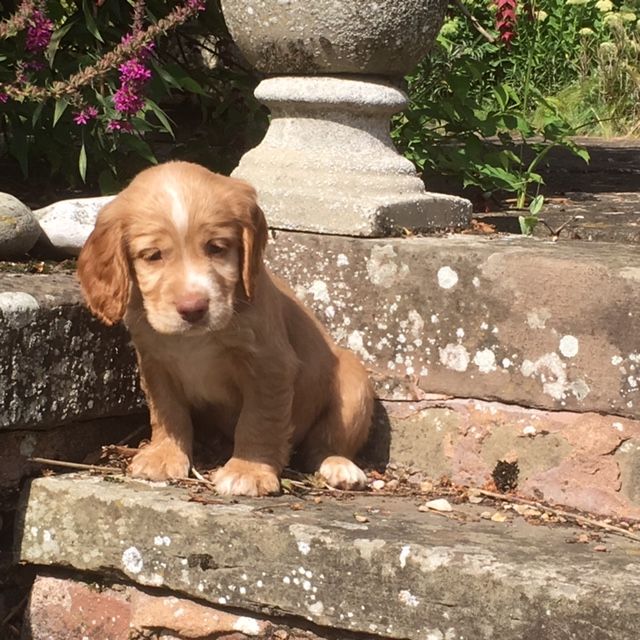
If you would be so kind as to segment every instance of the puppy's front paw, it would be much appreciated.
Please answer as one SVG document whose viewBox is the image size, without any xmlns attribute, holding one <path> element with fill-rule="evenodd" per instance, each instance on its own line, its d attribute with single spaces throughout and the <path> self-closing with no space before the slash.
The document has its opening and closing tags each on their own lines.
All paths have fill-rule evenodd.
<svg viewBox="0 0 640 640">
<path fill-rule="evenodd" d="M 188 477 L 190 466 L 189 456 L 175 443 L 169 440 L 163 440 L 156 444 L 152 443 L 143 448 L 132 460 L 129 467 L 130 474 L 134 477 L 158 481 Z"/>
<path fill-rule="evenodd" d="M 280 484 L 278 476 L 273 467 L 267 464 L 250 462 L 235 458 L 231 458 L 226 464 L 215 473 L 214 480 L 217 492 L 222 495 L 263 496 L 280 492 Z"/>
<path fill-rule="evenodd" d="M 322 463 L 318 471 L 328 484 L 335 488 L 346 490 L 357 490 L 364 489 L 367 483 L 367 478 L 363 471 L 355 464 L 350 460 L 341 456 L 328 456 Z"/>
</svg>

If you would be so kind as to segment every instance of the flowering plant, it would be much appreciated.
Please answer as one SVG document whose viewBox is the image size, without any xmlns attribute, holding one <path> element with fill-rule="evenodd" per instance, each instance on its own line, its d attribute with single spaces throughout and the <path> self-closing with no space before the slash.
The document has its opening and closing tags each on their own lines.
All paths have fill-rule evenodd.
<svg viewBox="0 0 640 640">
<path fill-rule="evenodd" d="M 514 198 L 518 209 L 534 202 L 538 211 L 543 180 L 540 171 L 549 150 L 561 145 L 588 161 L 588 154 L 574 143 L 573 136 L 593 131 L 601 134 L 640 133 L 640 21 L 624 0 L 454 0 L 432 53 L 409 78 L 410 108 L 395 120 L 394 138 L 407 156 L 423 169 L 428 180 L 449 174 L 483 207 L 488 199 Z"/>
<path fill-rule="evenodd" d="M 0 15 L 0 156 L 11 157 L 20 165 L 24 177 L 48 171 L 54 180 L 61 178 L 72 185 L 79 180 L 98 182 L 105 193 L 117 189 L 119 183 L 142 166 L 156 161 L 155 149 L 162 134 L 174 136 L 171 113 L 177 101 L 197 97 L 203 117 L 215 108 L 219 116 L 223 112 L 219 95 L 212 95 L 212 88 L 223 94 L 222 101 L 230 99 L 215 83 L 229 69 L 222 59 L 226 35 L 218 7 L 213 0 L 209 8 L 204 0 L 80 0 L 76 3 L 64 3 L 45 0 L 20 0 L 14 12 Z M 206 69 L 199 54 L 203 45 L 219 60 L 219 69 Z"/>
</svg>

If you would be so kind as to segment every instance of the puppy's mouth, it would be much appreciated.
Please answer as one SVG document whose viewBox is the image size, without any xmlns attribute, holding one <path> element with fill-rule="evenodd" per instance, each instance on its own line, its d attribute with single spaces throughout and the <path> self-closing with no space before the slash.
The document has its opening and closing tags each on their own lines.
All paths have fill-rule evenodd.
<svg viewBox="0 0 640 640">
<path fill-rule="evenodd" d="M 228 325 L 232 315 L 223 311 L 217 314 L 209 313 L 202 317 L 192 320 L 188 320 L 178 314 L 169 313 L 160 315 L 152 314 L 147 314 L 148 321 L 155 330 L 163 334 L 189 336 L 200 336 L 225 329 Z"/>
</svg>

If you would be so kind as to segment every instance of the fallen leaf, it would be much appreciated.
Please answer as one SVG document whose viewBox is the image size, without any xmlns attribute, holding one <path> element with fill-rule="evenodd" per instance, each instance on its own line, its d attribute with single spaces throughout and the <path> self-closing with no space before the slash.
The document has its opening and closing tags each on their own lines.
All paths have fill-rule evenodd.
<svg viewBox="0 0 640 640">
<path fill-rule="evenodd" d="M 495 512 L 491 517 L 490 519 L 495 522 L 503 522 L 507 521 L 508 517 L 507 516 L 504 512 Z"/>
<path fill-rule="evenodd" d="M 361 523 L 365 523 L 369 522 L 369 518 L 366 517 L 366 516 L 359 514 L 354 514 L 354 517 L 356 521 Z"/>
</svg>

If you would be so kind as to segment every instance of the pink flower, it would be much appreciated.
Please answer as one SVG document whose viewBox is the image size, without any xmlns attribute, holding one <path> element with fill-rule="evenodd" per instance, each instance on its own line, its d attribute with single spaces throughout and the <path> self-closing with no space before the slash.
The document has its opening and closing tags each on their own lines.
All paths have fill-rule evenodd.
<svg viewBox="0 0 640 640">
<path fill-rule="evenodd" d="M 204 11 L 206 8 L 206 0 L 187 0 L 187 6 L 191 9 L 198 11 Z"/>
<path fill-rule="evenodd" d="M 8 102 L 9 98 L 8 94 L 4 93 L 5 92 L 0 92 L 0 104 L 5 104 Z"/>
<path fill-rule="evenodd" d="M 36 9 L 32 13 L 30 26 L 27 29 L 25 47 L 32 53 L 40 53 L 44 51 L 49 44 L 54 28 L 53 22 L 46 17 L 40 10 Z"/>
<path fill-rule="evenodd" d="M 96 107 L 92 106 L 89 106 L 74 114 L 73 119 L 76 125 L 82 126 L 87 124 L 98 116 L 98 111 Z"/>
<path fill-rule="evenodd" d="M 143 84 L 150 79 L 152 75 L 151 70 L 144 66 L 138 59 L 134 58 L 124 63 L 119 67 L 120 75 L 120 79 L 123 84 L 135 84 L 139 83 Z"/>
<path fill-rule="evenodd" d="M 144 107 L 144 97 L 134 91 L 137 88 L 124 84 L 113 94 L 113 102 L 116 110 L 123 114 L 134 115 Z"/>
<path fill-rule="evenodd" d="M 111 120 L 107 125 L 106 130 L 112 132 L 121 132 L 130 133 L 133 131 L 133 127 L 131 123 L 127 121 L 121 120 Z"/>
</svg>

